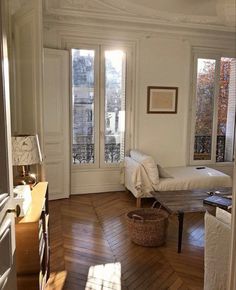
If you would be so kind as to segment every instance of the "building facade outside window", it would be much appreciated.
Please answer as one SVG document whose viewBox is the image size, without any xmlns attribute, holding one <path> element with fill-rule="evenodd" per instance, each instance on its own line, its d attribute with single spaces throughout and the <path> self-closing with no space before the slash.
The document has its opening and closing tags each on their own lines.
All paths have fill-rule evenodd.
<svg viewBox="0 0 236 290">
<path fill-rule="evenodd" d="M 212 55 L 196 54 L 194 60 L 193 100 L 192 105 L 192 139 L 190 151 L 190 164 L 201 164 L 224 162 L 231 162 L 234 160 L 235 120 L 236 96 L 236 58 L 234 58 L 222 55 Z"/>
</svg>

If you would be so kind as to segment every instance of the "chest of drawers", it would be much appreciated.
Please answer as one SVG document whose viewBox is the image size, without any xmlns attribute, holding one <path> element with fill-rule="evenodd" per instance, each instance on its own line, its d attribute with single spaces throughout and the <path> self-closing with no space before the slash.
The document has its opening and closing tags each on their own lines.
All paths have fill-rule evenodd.
<svg viewBox="0 0 236 290">
<path fill-rule="evenodd" d="M 32 197 L 32 201 L 28 211 L 24 218 L 18 219 L 16 221 L 16 258 L 17 280 L 17 284 L 18 290 L 29 290 L 44 289 L 49 275 L 50 250 L 49 243 L 49 221 L 48 198 L 48 182 L 39 182 L 33 189 L 31 193 Z"/>
</svg>

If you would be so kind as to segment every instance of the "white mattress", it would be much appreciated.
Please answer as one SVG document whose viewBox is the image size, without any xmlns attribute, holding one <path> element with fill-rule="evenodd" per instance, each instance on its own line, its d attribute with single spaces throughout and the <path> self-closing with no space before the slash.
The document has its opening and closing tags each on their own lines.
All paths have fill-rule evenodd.
<svg viewBox="0 0 236 290">
<path fill-rule="evenodd" d="M 160 181 L 158 185 L 153 187 L 157 191 L 166 191 L 177 190 L 198 189 L 205 188 L 224 187 L 228 187 L 232 186 L 232 182 L 231 177 L 221 172 L 211 168 L 206 167 L 203 169 L 197 169 L 197 167 L 187 167 L 178 167 L 164 168 L 173 178 L 160 178 Z"/>
</svg>

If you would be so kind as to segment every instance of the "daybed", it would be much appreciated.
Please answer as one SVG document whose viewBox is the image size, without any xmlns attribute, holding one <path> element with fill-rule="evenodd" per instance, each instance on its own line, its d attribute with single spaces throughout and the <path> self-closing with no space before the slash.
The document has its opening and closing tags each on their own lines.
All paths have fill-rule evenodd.
<svg viewBox="0 0 236 290">
<path fill-rule="evenodd" d="M 132 192 L 137 199 L 137 207 L 140 207 L 141 203 L 141 198 L 146 197 L 151 197 L 151 191 L 167 191 L 197 189 L 206 188 L 208 189 L 220 187 L 232 187 L 232 182 L 231 177 L 221 172 L 214 169 L 202 166 L 173 167 L 163 168 L 155 163 L 152 157 L 145 154 L 137 150 L 130 150 L 130 157 L 125 157 L 125 187 Z"/>
</svg>

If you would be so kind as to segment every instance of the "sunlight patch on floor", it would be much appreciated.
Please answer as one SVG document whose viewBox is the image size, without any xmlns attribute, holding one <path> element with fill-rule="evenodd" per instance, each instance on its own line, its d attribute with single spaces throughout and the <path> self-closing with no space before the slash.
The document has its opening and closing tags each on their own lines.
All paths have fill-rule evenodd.
<svg viewBox="0 0 236 290">
<path fill-rule="evenodd" d="M 62 290 L 64 286 L 66 279 L 67 275 L 67 271 L 61 271 L 57 272 L 52 272 L 50 275 L 50 277 L 47 283 L 46 290 L 52 290 L 56 289 L 57 290 Z"/>
<path fill-rule="evenodd" d="M 86 285 L 85 289 L 88 290 L 121 290 L 121 264 L 117 262 L 118 263 L 111 263 L 92 266 L 89 269 L 89 271 Z"/>
</svg>

